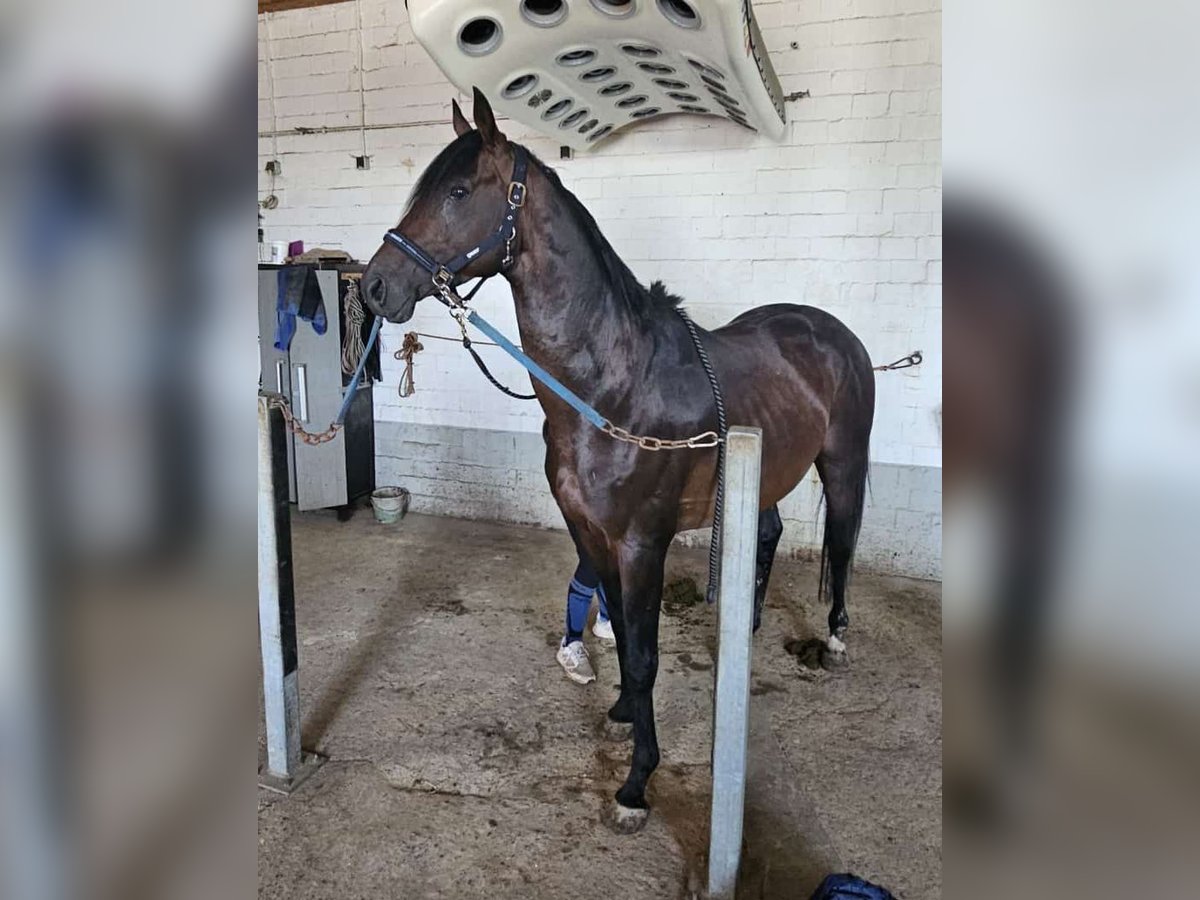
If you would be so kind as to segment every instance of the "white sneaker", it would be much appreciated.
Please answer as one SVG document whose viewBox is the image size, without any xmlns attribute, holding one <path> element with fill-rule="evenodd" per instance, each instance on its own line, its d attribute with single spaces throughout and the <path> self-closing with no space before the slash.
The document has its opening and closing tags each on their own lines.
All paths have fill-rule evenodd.
<svg viewBox="0 0 1200 900">
<path fill-rule="evenodd" d="M 603 642 L 610 645 L 615 645 L 616 640 L 614 631 L 610 620 L 601 620 L 598 616 L 591 629 L 594 636 Z"/>
<path fill-rule="evenodd" d="M 564 670 L 568 678 L 579 684 L 586 684 L 597 680 L 586 649 L 581 641 L 574 641 L 568 644 L 560 645 L 556 655 L 557 660 Z"/>
</svg>

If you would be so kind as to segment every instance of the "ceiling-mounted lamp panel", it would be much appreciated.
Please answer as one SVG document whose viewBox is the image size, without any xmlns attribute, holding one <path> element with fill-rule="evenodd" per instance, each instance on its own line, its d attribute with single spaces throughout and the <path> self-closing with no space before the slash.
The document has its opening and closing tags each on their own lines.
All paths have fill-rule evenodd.
<svg viewBox="0 0 1200 900">
<path fill-rule="evenodd" d="M 543 132 L 560 144 L 579 150 L 590 150 L 616 131 L 666 115 L 681 114 L 719 117 L 777 140 L 784 136 L 785 114 L 782 92 L 768 57 L 749 0 L 513 0 L 501 4 L 466 0 L 409 0 L 409 13 L 414 34 L 445 74 L 464 93 L 478 85 L 500 113 Z"/>
</svg>

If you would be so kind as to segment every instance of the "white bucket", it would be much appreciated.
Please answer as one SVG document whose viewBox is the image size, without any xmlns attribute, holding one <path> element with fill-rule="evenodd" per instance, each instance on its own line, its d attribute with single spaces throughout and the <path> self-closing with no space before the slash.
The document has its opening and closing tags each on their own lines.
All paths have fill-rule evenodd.
<svg viewBox="0 0 1200 900">
<path fill-rule="evenodd" d="M 399 487 L 383 487 L 372 492 L 371 501 L 376 519 L 382 524 L 392 524 L 403 518 L 407 511 L 410 498 L 410 493 L 406 489 Z"/>
</svg>

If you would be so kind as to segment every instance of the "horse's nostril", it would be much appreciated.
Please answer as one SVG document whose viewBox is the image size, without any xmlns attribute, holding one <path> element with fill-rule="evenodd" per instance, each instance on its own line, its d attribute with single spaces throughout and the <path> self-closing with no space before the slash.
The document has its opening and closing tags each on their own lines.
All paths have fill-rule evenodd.
<svg viewBox="0 0 1200 900">
<path fill-rule="evenodd" d="M 387 292 L 386 283 L 381 276 L 376 275 L 372 277 L 367 286 L 367 297 L 378 305 L 382 306 Z"/>
</svg>

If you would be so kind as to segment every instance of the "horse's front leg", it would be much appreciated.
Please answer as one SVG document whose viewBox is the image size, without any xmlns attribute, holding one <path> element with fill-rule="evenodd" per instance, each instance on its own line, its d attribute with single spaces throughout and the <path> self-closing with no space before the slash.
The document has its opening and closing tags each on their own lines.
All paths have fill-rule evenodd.
<svg viewBox="0 0 1200 900">
<path fill-rule="evenodd" d="M 597 533 L 587 528 L 586 524 L 573 522 L 568 517 L 567 526 L 579 555 L 588 559 L 601 580 L 605 593 L 610 621 L 614 632 L 620 674 L 620 693 L 618 699 L 608 712 L 609 719 L 614 722 L 625 724 L 633 722 L 632 706 L 625 684 L 624 674 L 626 649 L 624 638 L 624 619 L 622 614 L 619 564 Z"/>
<path fill-rule="evenodd" d="M 658 666 L 658 631 L 665 558 L 669 539 L 633 540 L 628 538 L 618 547 L 616 595 L 621 617 L 616 633 L 618 641 L 624 644 L 621 697 L 609 715 L 616 719 L 624 711 L 632 715 L 634 746 L 629 776 L 616 794 L 615 829 L 625 834 L 640 830 L 649 814 L 644 790 L 659 761 L 652 697 Z M 610 594 L 610 616 L 614 594 Z"/>
</svg>

